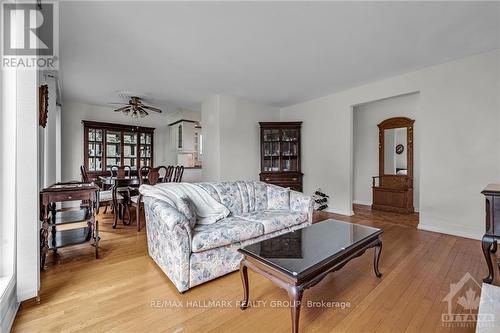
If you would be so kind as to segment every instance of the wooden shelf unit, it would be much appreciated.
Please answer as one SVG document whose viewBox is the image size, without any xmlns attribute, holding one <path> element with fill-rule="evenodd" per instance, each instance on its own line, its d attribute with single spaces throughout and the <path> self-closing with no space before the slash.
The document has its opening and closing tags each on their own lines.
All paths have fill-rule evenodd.
<svg viewBox="0 0 500 333">
<path fill-rule="evenodd" d="M 49 250 L 55 251 L 59 248 L 91 241 L 95 249 L 95 257 L 98 258 L 99 236 L 99 232 L 98 223 L 95 219 L 95 213 L 99 206 L 99 187 L 92 183 L 68 182 L 70 183 L 58 183 L 51 186 L 40 191 L 40 219 L 42 223 L 40 234 L 40 269 L 45 269 L 46 256 Z M 80 209 L 72 211 L 58 211 L 56 208 L 56 203 L 67 201 L 81 201 Z M 71 229 L 57 230 L 58 225 L 83 224 L 85 225 L 77 227 Z"/>
<path fill-rule="evenodd" d="M 269 183 L 284 187 L 289 187 L 294 190 L 302 192 L 303 188 L 303 174 L 301 171 L 301 155 L 300 134 L 302 122 L 260 122 L 261 158 L 261 165 L 260 180 Z"/>
<path fill-rule="evenodd" d="M 154 159 L 154 128 L 117 124 L 89 121 L 82 121 L 84 128 L 83 164 L 89 175 L 96 177 L 107 174 L 107 168 L 114 165 L 123 166 L 130 166 L 134 174 L 143 166 L 152 166 Z"/>
</svg>

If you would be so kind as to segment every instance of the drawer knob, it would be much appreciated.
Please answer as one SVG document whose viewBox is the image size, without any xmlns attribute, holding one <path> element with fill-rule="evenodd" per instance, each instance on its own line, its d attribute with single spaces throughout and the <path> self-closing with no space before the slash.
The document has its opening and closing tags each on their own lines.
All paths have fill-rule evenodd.
<svg viewBox="0 0 500 333">
<path fill-rule="evenodd" d="M 68 199 L 72 199 L 72 196 L 68 196 Z"/>
<path fill-rule="evenodd" d="M 299 179 L 297 178 L 292 178 L 293 181 L 297 181 Z"/>
<path fill-rule="evenodd" d="M 270 178 L 266 178 L 265 181 L 270 181 Z"/>
</svg>

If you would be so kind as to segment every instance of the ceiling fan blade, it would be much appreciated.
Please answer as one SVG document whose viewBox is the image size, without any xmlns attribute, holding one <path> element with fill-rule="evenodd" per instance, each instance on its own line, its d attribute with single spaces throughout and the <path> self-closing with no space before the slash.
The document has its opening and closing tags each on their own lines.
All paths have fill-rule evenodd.
<svg viewBox="0 0 500 333">
<path fill-rule="evenodd" d="M 128 105 L 114 110 L 116 112 L 125 111 L 131 107 Z"/>
<path fill-rule="evenodd" d="M 144 117 L 149 115 L 150 114 L 146 111 L 141 107 L 139 108 L 138 109 L 141 115 L 141 117 Z"/>
<path fill-rule="evenodd" d="M 162 110 L 159 109 L 151 106 L 143 105 L 141 107 L 148 110 L 159 113 L 162 113 Z"/>
</svg>

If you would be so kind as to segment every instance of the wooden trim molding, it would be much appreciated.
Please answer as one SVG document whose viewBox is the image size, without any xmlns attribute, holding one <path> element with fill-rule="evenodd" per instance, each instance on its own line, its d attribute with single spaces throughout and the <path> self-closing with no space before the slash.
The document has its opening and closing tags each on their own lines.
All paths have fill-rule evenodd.
<svg viewBox="0 0 500 333">
<path fill-rule="evenodd" d="M 287 127 L 294 128 L 301 127 L 302 123 L 302 121 L 297 121 L 299 122 L 259 122 L 261 128 L 277 128 L 275 127 L 284 128 L 289 128 Z"/>
<path fill-rule="evenodd" d="M 140 132 L 153 133 L 155 129 L 156 128 L 137 126 L 130 125 L 111 123 L 101 122 L 82 120 L 84 127 L 93 127 L 113 130 L 122 131 L 120 130 L 135 132 Z"/>
</svg>

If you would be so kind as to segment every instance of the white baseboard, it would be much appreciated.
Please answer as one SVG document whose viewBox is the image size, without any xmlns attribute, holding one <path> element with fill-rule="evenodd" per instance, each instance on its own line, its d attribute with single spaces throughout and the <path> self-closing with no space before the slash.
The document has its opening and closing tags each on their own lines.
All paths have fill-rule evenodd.
<svg viewBox="0 0 500 333">
<path fill-rule="evenodd" d="M 430 225 L 419 223 L 417 227 L 417 229 L 421 230 L 434 232 L 451 235 L 466 238 L 477 240 L 481 240 L 483 235 L 480 233 L 475 232 L 471 231 L 467 231 L 459 230 L 451 228 L 446 228 Z"/>
<path fill-rule="evenodd" d="M 17 300 L 20 301 L 24 301 L 38 296 L 38 290 L 36 289 L 31 289 L 17 294 Z"/>
<path fill-rule="evenodd" d="M 327 208 L 323 211 L 327 212 L 341 215 L 352 216 L 354 215 L 354 213 L 351 209 L 351 211 L 345 210 L 338 210 L 331 208 Z"/>
<path fill-rule="evenodd" d="M 359 200 L 354 200 L 353 203 L 354 204 L 369 206 L 373 205 L 372 204 L 372 202 L 365 201 Z"/>
<path fill-rule="evenodd" d="M 15 276 L 9 282 L 5 292 L 0 298 L 0 333 L 5 333 L 10 332 L 20 304 L 17 300 L 16 290 L 15 285 Z"/>
<path fill-rule="evenodd" d="M 372 202 L 365 201 L 359 200 L 353 200 L 353 204 L 355 204 L 367 206 L 371 206 L 372 204 Z M 415 212 L 419 212 L 419 210 L 416 206 L 414 209 Z"/>
</svg>

